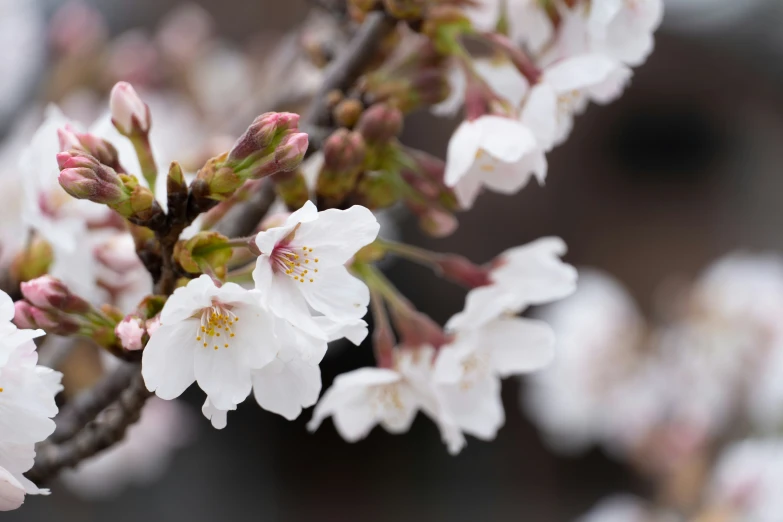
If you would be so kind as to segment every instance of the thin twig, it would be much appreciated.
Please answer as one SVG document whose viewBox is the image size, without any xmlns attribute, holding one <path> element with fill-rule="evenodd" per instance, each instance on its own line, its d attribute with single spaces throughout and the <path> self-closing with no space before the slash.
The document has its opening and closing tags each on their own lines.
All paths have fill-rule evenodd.
<svg viewBox="0 0 783 522">
<path fill-rule="evenodd" d="M 65 406 L 56 418 L 57 426 L 53 434 L 49 437 L 48 442 L 56 444 L 71 439 L 75 434 L 92 420 L 102 411 L 117 399 L 138 373 L 138 364 L 123 364 L 118 368 L 107 375 L 93 387 L 83 392 L 77 396 Z"/>
<path fill-rule="evenodd" d="M 37 455 L 34 467 L 25 474 L 28 478 L 39 484 L 47 481 L 63 469 L 71 467 L 122 440 L 128 427 L 137 421 L 145 402 L 152 394 L 147 390 L 140 372 L 140 367 L 136 364 L 132 369 L 127 388 L 120 394 L 118 399 L 94 421 L 87 425 L 70 439 L 60 444 L 43 443 L 37 447 Z"/>
</svg>

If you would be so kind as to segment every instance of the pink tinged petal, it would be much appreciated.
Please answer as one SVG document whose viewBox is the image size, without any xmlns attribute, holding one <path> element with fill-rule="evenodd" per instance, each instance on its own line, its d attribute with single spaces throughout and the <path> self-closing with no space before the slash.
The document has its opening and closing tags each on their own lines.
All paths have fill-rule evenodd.
<svg viewBox="0 0 783 522">
<path fill-rule="evenodd" d="M 9 511 L 19 508 L 24 502 L 25 492 L 21 483 L 8 471 L 0 466 L 0 511 Z"/>
<path fill-rule="evenodd" d="M 318 213 L 318 219 L 302 224 L 296 233 L 293 243 L 296 247 L 307 247 L 313 251 L 308 253 L 307 257 L 319 260 L 317 269 L 346 264 L 355 255 L 358 250 L 374 241 L 378 234 L 380 226 L 374 214 L 368 209 L 362 206 L 356 205 L 346 210 L 330 209 Z"/>
<path fill-rule="evenodd" d="M 189 319 L 172 325 L 161 325 L 151 337 L 145 348 L 142 358 L 142 375 L 148 390 L 153 391 L 162 399 L 171 400 L 182 394 L 195 381 L 194 360 L 194 352 L 204 347 L 195 338 L 200 327 L 200 321 L 196 319 Z"/>
<path fill-rule="evenodd" d="M 505 415 L 500 395 L 501 384 L 498 378 L 491 376 L 473 383 L 468 386 L 456 385 L 443 387 L 442 396 L 447 409 L 453 417 L 454 421 L 464 432 L 483 440 L 494 440 L 498 430 L 505 423 Z"/>
<path fill-rule="evenodd" d="M 227 417 L 228 411 L 219 409 L 213 406 L 208 397 L 202 407 L 202 413 L 211 423 L 215 429 L 224 429 L 227 425 Z M 231 411 L 236 410 L 236 406 L 235 405 L 228 409 Z"/>
<path fill-rule="evenodd" d="M 475 122 L 463 121 L 452 136 L 448 145 L 446 167 L 444 177 L 445 184 L 450 187 L 454 187 L 468 172 L 472 166 L 480 149 L 482 136 L 482 128 Z"/>
<path fill-rule="evenodd" d="M 264 231 L 259 232 L 256 236 L 254 241 L 259 250 L 263 255 L 258 257 L 258 263 L 265 263 L 271 266 L 271 262 L 269 258 L 277 245 L 293 231 L 297 223 L 292 224 L 287 224 L 281 227 L 277 227 Z"/>
<path fill-rule="evenodd" d="M 255 399 L 262 408 L 282 416 L 289 420 L 294 420 L 299 416 L 303 408 L 311 406 L 317 402 L 321 387 L 321 377 L 319 367 L 297 359 L 286 362 L 277 359 L 263 368 L 253 372 L 253 391 Z"/>
<path fill-rule="evenodd" d="M 314 309 L 332 319 L 339 321 L 348 321 L 360 319 L 366 315 L 370 297 L 368 288 L 365 283 L 350 274 L 344 266 L 335 266 L 324 270 L 315 278 L 313 283 L 307 282 L 298 285 L 308 304 Z"/>
<path fill-rule="evenodd" d="M 12 321 L 14 317 L 14 306 L 13 301 L 9 295 L 3 291 L 0 291 L 0 322 L 6 323 Z"/>
<path fill-rule="evenodd" d="M 550 364 L 554 357 L 555 336 L 553 331 L 549 325 L 542 321 L 520 318 L 502 318 L 485 326 L 479 334 L 483 344 L 483 348 L 490 350 L 490 363 L 493 370 L 502 377 L 538 370 Z"/>
</svg>

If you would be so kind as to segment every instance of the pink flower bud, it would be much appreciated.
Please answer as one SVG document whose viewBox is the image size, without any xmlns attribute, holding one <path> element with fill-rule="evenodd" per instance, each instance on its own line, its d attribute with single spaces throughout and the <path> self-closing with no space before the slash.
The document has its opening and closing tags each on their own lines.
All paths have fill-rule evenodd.
<svg viewBox="0 0 783 522">
<path fill-rule="evenodd" d="M 62 152 L 57 155 L 57 160 L 61 170 L 58 180 L 65 191 L 77 199 L 87 199 L 96 203 L 109 204 L 115 204 L 128 198 L 123 182 L 112 168 L 102 164 L 94 157 L 79 151 L 73 150 L 66 152 Z"/>
<path fill-rule="evenodd" d="M 58 280 L 48 275 L 46 275 L 20 284 L 21 291 L 26 300 L 34 306 L 43 310 L 49 310 L 53 309 L 68 313 L 80 314 L 85 313 L 90 309 L 90 305 L 83 299 L 71 293 L 65 284 Z"/>
<path fill-rule="evenodd" d="M 430 208 L 420 216 L 419 224 L 424 232 L 433 237 L 439 238 L 446 237 L 455 232 L 458 226 L 458 220 L 454 215 L 445 211 L 435 208 Z"/>
<path fill-rule="evenodd" d="M 144 347 L 143 338 L 146 332 L 141 319 L 137 317 L 127 316 L 115 327 L 115 333 L 119 339 L 122 346 L 125 350 L 132 351 L 140 350 Z"/>
<path fill-rule="evenodd" d="M 24 329 L 33 329 L 37 328 L 34 322 L 32 311 L 32 305 L 25 301 L 22 300 L 14 302 L 15 311 L 13 320 L 17 327 Z"/>
<path fill-rule="evenodd" d="M 285 137 L 275 152 L 275 160 L 278 172 L 288 172 L 297 168 L 303 160 L 309 144 L 309 139 L 307 133 L 294 133 Z"/>
<path fill-rule="evenodd" d="M 24 328 L 35 329 L 40 328 L 51 334 L 62 335 L 71 335 L 79 331 L 79 324 L 72 318 L 64 314 L 42 310 L 25 301 L 18 301 L 14 303 L 15 309 L 14 323 L 19 327 Z"/>
<path fill-rule="evenodd" d="M 357 132 L 348 131 L 347 129 L 338 129 L 325 141 L 323 146 L 324 160 L 324 168 L 337 172 L 354 170 L 363 164 L 366 156 L 366 146 L 362 135 Z"/>
<path fill-rule="evenodd" d="M 65 127 L 58 129 L 58 136 L 61 152 L 76 151 L 82 152 L 94 157 L 99 162 L 121 172 L 117 150 L 111 143 L 98 137 L 88 133 L 78 133 L 71 125 L 66 125 Z"/>
<path fill-rule="evenodd" d="M 132 86 L 126 82 L 118 82 L 112 89 L 110 96 L 110 109 L 113 123 L 119 132 L 124 135 L 129 136 L 135 134 L 144 134 L 148 132 L 150 127 L 150 120 L 149 109 L 146 104 L 142 101 Z"/>
<path fill-rule="evenodd" d="M 441 272 L 442 276 L 459 283 L 469 288 L 475 288 L 491 284 L 488 269 L 478 266 L 461 256 L 450 254 L 443 254 L 437 259 L 436 263 Z"/>
<path fill-rule="evenodd" d="M 155 331 L 161 326 L 160 319 L 159 315 L 150 319 L 145 322 L 145 327 L 149 336 L 154 335 Z"/>
<path fill-rule="evenodd" d="M 227 161 L 232 163 L 244 160 L 253 156 L 263 156 L 273 152 L 272 148 L 279 144 L 286 135 L 298 131 L 299 115 L 294 113 L 282 113 L 270 112 L 258 116 L 246 131 L 236 142 L 229 153 Z"/>
<path fill-rule="evenodd" d="M 403 117 L 402 113 L 399 109 L 383 103 L 378 103 L 367 109 L 362 115 L 357 125 L 357 129 L 362 135 L 368 143 L 385 143 L 400 134 L 403 124 Z"/>
</svg>

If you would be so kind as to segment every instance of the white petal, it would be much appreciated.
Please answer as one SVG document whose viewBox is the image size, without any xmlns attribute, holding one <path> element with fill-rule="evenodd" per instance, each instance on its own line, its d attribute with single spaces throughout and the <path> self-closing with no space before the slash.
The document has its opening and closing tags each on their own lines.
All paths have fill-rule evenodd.
<svg viewBox="0 0 783 522">
<path fill-rule="evenodd" d="M 293 231 L 297 223 L 293 224 L 269 229 L 258 233 L 255 238 L 255 243 L 261 253 L 265 254 L 258 257 L 258 262 L 262 263 L 270 264 L 269 257 L 272 253 L 279 242 L 281 241 Z"/>
<path fill-rule="evenodd" d="M 192 316 L 198 311 L 211 305 L 211 294 L 217 290 L 215 285 L 211 278 L 207 275 L 203 275 L 198 278 L 191 281 L 184 287 L 177 288 L 174 292 L 168 299 L 161 313 L 161 325 L 173 325 L 182 321 Z"/>
<path fill-rule="evenodd" d="M 304 407 L 312 406 L 317 401 L 321 388 L 320 368 L 296 358 L 285 363 L 278 359 L 261 369 L 253 372 L 253 392 L 257 402 L 262 408 L 282 416 L 289 420 L 293 420 L 298 417 Z"/>
<path fill-rule="evenodd" d="M 14 317 L 15 312 L 14 305 L 13 301 L 9 295 L 3 291 L 0 291 L 0 322 L 6 323 L 12 321 Z"/>
<path fill-rule="evenodd" d="M 161 325 L 152 335 L 144 350 L 142 358 L 142 375 L 148 390 L 153 391 L 162 399 L 171 400 L 182 394 L 195 381 L 194 364 L 194 351 L 202 347 L 196 345 L 195 337 L 199 329 L 200 322 L 194 318 L 171 325 Z"/>
<path fill-rule="evenodd" d="M 205 417 L 210 420 L 213 427 L 220 430 L 227 426 L 227 417 L 228 411 L 219 409 L 213 406 L 208 397 L 202 407 L 202 412 Z M 235 405 L 228 409 L 231 410 L 237 410 Z"/>
<path fill-rule="evenodd" d="M 502 377 L 533 371 L 544 367 L 552 361 L 554 354 L 555 336 L 550 326 L 542 321 L 520 318 L 503 318 L 486 325 L 478 335 L 483 343 L 484 348 L 490 350 L 490 359 L 493 370 Z"/>
<path fill-rule="evenodd" d="M 447 151 L 447 157 L 444 181 L 447 186 L 454 187 L 470 169 L 473 164 L 480 149 L 482 134 L 481 127 L 474 122 L 463 121 L 458 127 L 450 139 Z"/>
<path fill-rule="evenodd" d="M 481 138 L 480 147 L 496 159 L 505 163 L 515 163 L 535 148 L 536 144 L 533 134 L 525 125 L 512 119 L 498 116 L 482 116 L 474 122 L 481 129 Z"/>
<path fill-rule="evenodd" d="M 321 327 L 326 335 L 329 342 L 345 338 L 358 347 L 368 335 L 368 326 L 366 321 L 360 319 L 345 322 L 335 321 L 325 316 L 321 316 L 314 319 L 317 324 Z"/>
<path fill-rule="evenodd" d="M 378 234 L 380 226 L 374 214 L 368 209 L 362 206 L 356 205 L 346 210 L 330 209 L 318 213 L 318 219 L 302 224 L 296 233 L 294 242 L 297 247 L 305 246 L 314 250 L 308 256 L 319 259 L 318 268 L 342 265 L 349 261 L 358 250 L 374 241 Z"/>
<path fill-rule="evenodd" d="M 500 382 L 498 378 L 490 377 L 474 383 L 469 387 L 458 385 L 443 387 L 442 396 L 448 410 L 452 415 L 457 425 L 465 432 L 483 440 L 491 440 L 495 438 L 498 429 L 504 424 L 505 416 L 500 394 Z"/>
<path fill-rule="evenodd" d="M 622 65 L 618 62 L 602 54 L 586 54 L 567 59 L 557 63 L 549 68 L 544 73 L 543 80 L 551 85 L 555 90 L 559 94 L 582 90 L 602 83 Z"/>
<path fill-rule="evenodd" d="M 10 511 L 18 508 L 24 503 L 25 491 L 19 481 L 15 479 L 13 475 L 5 469 L 0 467 L 0 511 Z"/>
<path fill-rule="evenodd" d="M 520 117 L 522 123 L 531 129 L 538 142 L 538 146 L 547 151 L 553 147 L 557 135 L 558 119 L 558 108 L 557 95 L 551 85 L 547 83 L 542 83 L 537 85 L 531 90 Z"/>
<path fill-rule="evenodd" d="M 307 282 L 299 285 L 304 296 L 310 306 L 330 318 L 339 321 L 351 321 L 360 319 L 366 315 L 370 297 L 369 290 L 364 282 L 351 275 L 344 266 L 336 266 L 328 269 L 323 269 L 313 283 Z"/>
<path fill-rule="evenodd" d="M 227 410 L 233 406 L 242 402 L 249 394 L 251 390 L 251 384 L 250 369 L 242 364 L 242 355 L 237 349 L 209 346 L 195 351 L 194 362 L 196 381 L 208 396 L 211 403 L 218 409 Z"/>
<path fill-rule="evenodd" d="M 301 208 L 291 214 L 287 219 L 286 226 L 294 226 L 299 223 L 307 223 L 319 218 L 319 214 L 317 208 L 309 199 Z"/>
</svg>

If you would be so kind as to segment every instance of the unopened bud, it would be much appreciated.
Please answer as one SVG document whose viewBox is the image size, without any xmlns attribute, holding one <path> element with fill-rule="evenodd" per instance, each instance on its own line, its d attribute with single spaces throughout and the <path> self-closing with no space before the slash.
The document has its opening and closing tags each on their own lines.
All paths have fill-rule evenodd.
<svg viewBox="0 0 783 522">
<path fill-rule="evenodd" d="M 217 271 L 222 271 L 232 255 L 232 248 L 226 244 L 229 239 L 215 231 L 210 232 L 200 232 L 187 241 L 181 241 L 176 244 L 174 252 L 174 258 L 186 272 L 195 274 L 201 272 L 201 263 L 205 263 Z"/>
<path fill-rule="evenodd" d="M 14 303 L 15 311 L 14 318 L 14 322 L 19 328 L 34 329 L 40 328 L 50 334 L 61 335 L 71 335 L 79 331 L 80 327 L 77 321 L 67 315 L 51 311 L 44 311 L 25 301 L 21 300 Z"/>
<path fill-rule="evenodd" d="M 419 347 L 425 345 L 429 345 L 438 348 L 448 342 L 448 338 L 439 325 L 427 315 L 420 312 L 414 309 L 392 311 L 392 316 L 402 344 L 411 347 Z"/>
<path fill-rule="evenodd" d="M 148 334 L 150 336 L 154 335 L 155 331 L 161 326 L 160 317 L 159 315 L 150 319 L 145 322 L 145 327 Z"/>
<path fill-rule="evenodd" d="M 384 6 L 387 12 L 395 18 L 405 20 L 415 20 L 421 18 L 426 4 L 425 0 L 383 0 Z"/>
<path fill-rule="evenodd" d="M 122 172 L 119 162 L 118 153 L 115 147 L 107 141 L 94 135 L 87 133 L 78 133 L 70 124 L 57 130 L 61 153 L 71 150 L 81 151 L 94 157 L 101 163 L 110 167 L 118 172 Z"/>
<path fill-rule="evenodd" d="M 387 104 L 382 103 L 378 103 L 367 109 L 362 115 L 357 125 L 357 129 L 368 143 L 385 143 L 399 135 L 402 130 L 403 122 L 403 116 L 400 110 Z"/>
<path fill-rule="evenodd" d="M 362 135 L 357 132 L 348 131 L 347 129 L 337 129 L 323 144 L 324 166 L 330 170 L 341 171 L 348 171 L 353 170 L 361 166 L 365 159 L 366 155 L 366 146 Z"/>
<path fill-rule="evenodd" d="M 44 310 L 58 310 L 66 313 L 81 314 L 85 313 L 90 310 L 90 306 L 88 302 L 70 292 L 66 285 L 60 281 L 50 276 L 46 275 L 21 284 L 21 291 L 24 297 L 28 302 L 37 307 Z"/>
<path fill-rule="evenodd" d="M 353 99 L 346 99 L 339 102 L 332 111 L 332 114 L 335 121 L 340 127 L 353 128 L 361 115 L 362 115 L 363 105 L 359 100 Z"/>
<path fill-rule="evenodd" d="M 102 164 L 93 156 L 77 151 L 60 152 L 56 157 L 61 170 L 58 180 L 65 191 L 72 196 L 78 199 L 84 199 L 103 204 L 115 204 L 127 199 L 128 195 L 124 189 L 123 184 L 118 175 L 112 168 Z"/>
<path fill-rule="evenodd" d="M 16 281 L 22 282 L 31 280 L 46 274 L 54 259 L 54 254 L 51 245 L 39 235 L 36 235 L 26 248 L 17 254 L 12 261 L 9 269 L 12 277 Z"/>
<path fill-rule="evenodd" d="M 227 160 L 230 163 L 242 162 L 252 156 L 265 156 L 272 152 L 273 148 L 277 146 L 285 135 L 290 131 L 298 132 L 299 115 L 294 113 L 285 113 L 270 112 L 258 116 L 241 137 L 236 142 L 229 153 Z"/>
<path fill-rule="evenodd" d="M 356 199 L 355 203 L 360 204 L 372 210 L 387 208 L 395 204 L 399 199 L 398 183 L 390 176 L 384 175 L 386 173 L 368 173 L 361 178 L 356 187 Z"/>
<path fill-rule="evenodd" d="M 429 208 L 419 216 L 419 224 L 422 230 L 429 235 L 436 238 L 441 238 L 446 237 L 455 232 L 458 227 L 458 220 L 454 215 L 444 210 L 436 208 Z"/>
<path fill-rule="evenodd" d="M 171 162 L 169 172 L 167 178 L 167 199 L 170 212 L 176 212 L 176 209 L 185 204 L 188 196 L 188 187 L 180 164 L 176 162 Z"/>
<path fill-rule="evenodd" d="M 112 89 L 110 95 L 110 109 L 113 123 L 119 132 L 126 136 L 145 134 L 149 132 L 150 126 L 150 114 L 148 106 L 143 102 L 130 83 L 124 82 L 118 82 Z"/>
<path fill-rule="evenodd" d="M 461 256 L 452 254 L 444 254 L 437 257 L 435 262 L 440 271 L 442 276 L 469 288 L 475 288 L 490 284 L 489 272 L 486 268 L 476 265 L 467 259 Z"/>
<path fill-rule="evenodd" d="M 309 136 L 305 133 L 296 133 L 286 136 L 277 148 L 275 152 L 275 170 L 269 174 L 276 172 L 288 172 L 298 167 L 303 160 L 309 144 Z"/>
<path fill-rule="evenodd" d="M 130 351 L 136 351 L 141 350 L 144 346 L 144 338 L 147 332 L 144 327 L 144 321 L 137 317 L 133 316 L 126 316 L 115 328 L 115 334 L 119 340 L 123 349 Z"/>
</svg>

